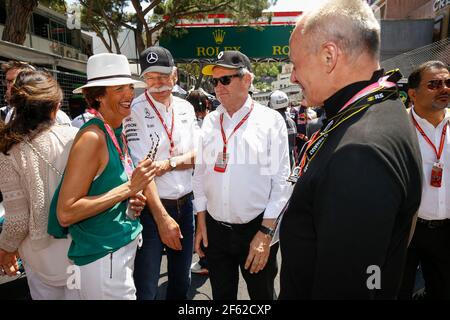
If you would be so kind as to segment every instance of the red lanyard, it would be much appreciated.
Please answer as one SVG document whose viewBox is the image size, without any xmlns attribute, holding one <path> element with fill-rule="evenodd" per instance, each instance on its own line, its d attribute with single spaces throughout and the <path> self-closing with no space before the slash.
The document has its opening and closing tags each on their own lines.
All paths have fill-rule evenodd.
<svg viewBox="0 0 450 320">
<path fill-rule="evenodd" d="M 434 144 L 429 138 L 420 126 L 416 120 L 411 110 L 411 116 L 414 124 L 417 129 L 423 137 L 428 144 L 432 147 L 436 155 L 437 161 L 438 162 L 439 162 L 443 151 L 445 139 L 447 128 L 448 122 L 443 126 L 440 142 L 439 151 L 437 150 L 435 145 Z"/>
<path fill-rule="evenodd" d="M 220 123 L 222 136 L 224 145 L 223 150 L 223 152 L 224 156 L 227 152 L 227 144 L 232 135 L 244 124 L 249 117 L 254 107 L 254 102 L 252 102 L 252 104 L 250 108 L 250 110 L 241 120 L 233 130 L 229 136 L 230 137 L 226 138 L 225 132 L 223 128 L 223 118 L 224 114 L 222 113 L 220 116 Z"/>
<path fill-rule="evenodd" d="M 168 137 L 170 145 L 170 150 L 169 148 L 170 155 L 172 155 L 174 148 L 173 134 L 174 126 L 174 111 L 172 108 L 172 123 L 170 131 L 169 130 L 164 120 L 152 101 L 148 95 L 147 91 L 145 91 L 145 94 L 146 98 L 150 105 L 153 109 L 158 117 Z"/>
<path fill-rule="evenodd" d="M 125 154 L 123 153 L 119 143 L 115 135 L 113 130 L 110 126 L 110 125 L 106 123 L 103 117 L 97 110 L 93 109 L 89 109 L 89 112 L 93 114 L 98 118 L 103 121 L 104 124 L 108 134 L 112 141 L 119 155 L 119 157 L 123 165 L 128 178 L 131 178 L 131 174 L 133 170 L 133 166 L 130 155 L 128 153 L 128 149 L 126 140 L 123 133 L 121 133 L 121 137 L 123 145 L 125 152 Z"/>
</svg>

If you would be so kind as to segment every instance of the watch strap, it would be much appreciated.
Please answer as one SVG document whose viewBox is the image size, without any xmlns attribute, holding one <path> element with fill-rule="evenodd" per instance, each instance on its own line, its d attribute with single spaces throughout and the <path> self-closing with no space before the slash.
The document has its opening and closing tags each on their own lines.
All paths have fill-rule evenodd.
<svg viewBox="0 0 450 320">
<path fill-rule="evenodd" d="M 273 237 L 274 233 L 274 229 L 272 229 L 263 225 L 261 225 L 259 229 L 262 233 L 270 236 Z"/>
</svg>

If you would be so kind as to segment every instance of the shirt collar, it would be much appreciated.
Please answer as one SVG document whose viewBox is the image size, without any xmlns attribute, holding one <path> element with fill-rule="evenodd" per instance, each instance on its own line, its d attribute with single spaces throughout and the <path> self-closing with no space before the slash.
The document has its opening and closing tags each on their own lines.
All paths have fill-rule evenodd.
<svg viewBox="0 0 450 320">
<path fill-rule="evenodd" d="M 379 80 L 384 74 L 384 70 L 381 69 L 374 72 L 370 80 L 366 81 L 361 81 L 353 83 L 341 89 L 334 94 L 330 97 L 324 102 L 324 108 L 328 119 L 334 117 L 338 112 L 353 96 L 366 87 L 371 84 Z"/>
<path fill-rule="evenodd" d="M 242 113 L 243 111 L 247 111 L 247 113 L 250 109 L 253 101 L 250 95 L 248 95 L 246 100 L 242 107 L 234 114 Z M 228 113 L 222 104 L 220 104 L 217 108 L 216 110 L 221 114 L 225 114 L 229 117 Z"/>
<path fill-rule="evenodd" d="M 168 110 L 166 110 L 166 106 L 162 103 L 159 102 L 154 99 L 150 92 L 149 93 L 148 90 L 146 91 L 148 96 L 160 113 L 161 112 L 170 112 L 172 108 L 173 102 L 173 97 L 172 94 L 170 100 L 171 98 L 170 104 Z"/>
<path fill-rule="evenodd" d="M 425 119 L 420 117 L 415 111 L 414 106 L 411 109 L 411 111 L 414 117 L 418 124 L 422 127 L 429 127 L 435 129 L 442 129 L 442 126 L 448 122 L 449 120 L 450 122 L 450 112 L 448 108 L 446 108 L 445 113 L 444 119 L 435 127 L 429 121 Z"/>
</svg>

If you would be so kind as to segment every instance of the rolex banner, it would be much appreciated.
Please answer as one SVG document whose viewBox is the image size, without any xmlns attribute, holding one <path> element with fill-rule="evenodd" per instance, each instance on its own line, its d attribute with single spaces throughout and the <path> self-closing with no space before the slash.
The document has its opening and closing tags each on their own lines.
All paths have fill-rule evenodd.
<svg viewBox="0 0 450 320">
<path fill-rule="evenodd" d="M 160 45 L 170 50 L 173 55 L 175 60 L 180 59 L 210 59 L 216 57 L 219 52 L 226 50 L 237 50 L 242 52 L 250 58 L 288 58 L 289 50 L 289 39 L 294 26 L 267 26 L 257 29 L 250 27 L 217 27 L 187 28 L 187 33 L 178 38 L 161 38 Z"/>
</svg>

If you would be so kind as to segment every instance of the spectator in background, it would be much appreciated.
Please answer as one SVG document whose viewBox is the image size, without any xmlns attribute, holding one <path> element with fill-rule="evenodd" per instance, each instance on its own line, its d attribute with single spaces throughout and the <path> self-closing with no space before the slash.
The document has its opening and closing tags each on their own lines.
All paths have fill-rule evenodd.
<svg viewBox="0 0 450 320">
<path fill-rule="evenodd" d="M 37 69 L 33 66 L 25 62 L 17 61 L 10 61 L 1 65 L 2 69 L 5 74 L 5 87 L 6 85 L 5 102 L 8 104 L 3 108 L 2 113 L 6 113 L 4 121 L 6 125 L 14 116 L 14 107 L 10 106 L 11 88 L 19 72 L 29 70 L 34 71 Z M 71 121 L 69 117 L 59 108 L 57 111 L 55 122 L 61 124 L 71 126 Z"/>
<path fill-rule="evenodd" d="M 15 75 L 15 83 L 9 88 L 8 101 L 16 109 L 14 119 L 4 126 L 0 126 L 0 187 L 4 193 L 5 221 L 0 238 L 0 268 L 13 276 L 17 249 L 23 261 L 32 299 L 73 299 L 72 292 L 67 287 L 67 267 L 71 264 L 67 257 L 70 241 L 66 239 L 55 239 L 47 234 L 48 215 L 51 199 L 64 171 L 69 151 L 77 130 L 73 128 L 57 124 L 55 120 L 57 111 L 62 100 L 62 91 L 55 79 L 45 72 L 28 69 Z"/>
<path fill-rule="evenodd" d="M 322 126 L 325 119 L 325 113 L 323 109 L 324 108 L 316 107 L 309 107 L 306 111 L 306 135 L 307 137 L 311 137 L 315 134 L 314 133 L 321 129 Z"/>
<path fill-rule="evenodd" d="M 80 128 L 87 122 L 91 119 L 95 117 L 93 113 L 88 112 L 86 107 L 86 103 L 83 97 L 79 95 L 73 95 L 69 100 L 69 109 L 71 117 L 72 118 L 71 125 L 75 127 Z"/>
<path fill-rule="evenodd" d="M 297 127 L 297 137 L 296 142 L 297 152 L 300 152 L 304 144 L 308 141 L 311 136 L 311 130 L 309 130 L 309 125 L 311 121 L 317 117 L 315 112 L 311 108 L 306 106 L 305 100 L 303 100 L 299 106 L 293 108 L 291 114 L 293 114 L 293 119 L 296 123 Z"/>
<path fill-rule="evenodd" d="M 189 102 L 193 105 L 198 125 L 201 127 L 203 120 L 209 111 L 210 109 L 209 105 L 210 103 L 207 96 L 204 93 L 202 89 L 197 89 L 199 90 L 194 90 L 190 92 L 186 99 Z"/>
<path fill-rule="evenodd" d="M 35 71 L 36 69 L 35 67 L 25 62 L 11 60 L 11 61 L 2 64 L 1 67 L 5 75 L 5 78 L 2 83 L 6 88 L 4 97 L 6 104 L 4 107 L 0 108 L 1 119 L 6 123 L 9 122 L 12 115 L 12 107 L 10 104 L 11 93 L 11 89 L 19 72 L 28 70 L 29 71 Z"/>
<path fill-rule="evenodd" d="M 276 91 L 272 92 L 269 98 L 269 107 L 279 112 L 285 121 L 287 129 L 288 135 L 289 149 L 289 153 L 291 168 L 294 164 L 294 160 L 295 158 L 294 153 L 295 141 L 296 143 L 297 130 L 295 122 L 293 121 L 287 113 L 287 108 L 289 104 L 289 99 L 286 93 L 277 89 Z"/>
<path fill-rule="evenodd" d="M 186 90 L 183 89 L 180 85 L 176 84 L 175 84 L 172 90 L 172 95 L 178 97 L 182 99 L 186 99 L 187 95 L 188 94 Z"/>
<path fill-rule="evenodd" d="M 197 89 L 199 90 L 194 90 L 190 92 L 186 100 L 193 105 L 199 127 L 201 127 L 205 116 L 209 113 L 210 107 L 210 102 L 208 98 L 202 89 Z M 199 257 L 199 260 L 191 265 L 191 272 L 198 274 L 204 274 L 205 275 L 209 273 L 207 261 L 206 256 L 202 256 L 204 257 Z M 194 208 L 195 220 L 197 224 L 197 218 L 195 206 Z"/>
<path fill-rule="evenodd" d="M 425 299 L 450 299 L 450 206 L 448 200 L 450 196 L 450 138 L 447 132 L 449 127 L 450 113 L 447 108 L 450 101 L 450 76 L 449 67 L 440 61 L 430 61 L 421 65 L 412 72 L 408 79 L 408 94 L 414 106 L 410 110 L 410 119 L 416 128 L 417 135 L 422 156 L 423 184 L 422 200 L 418 212 L 418 219 L 412 240 L 408 248 L 407 259 L 400 298 L 405 299 L 412 299 L 418 265 L 421 265 L 425 286 Z"/>
</svg>

